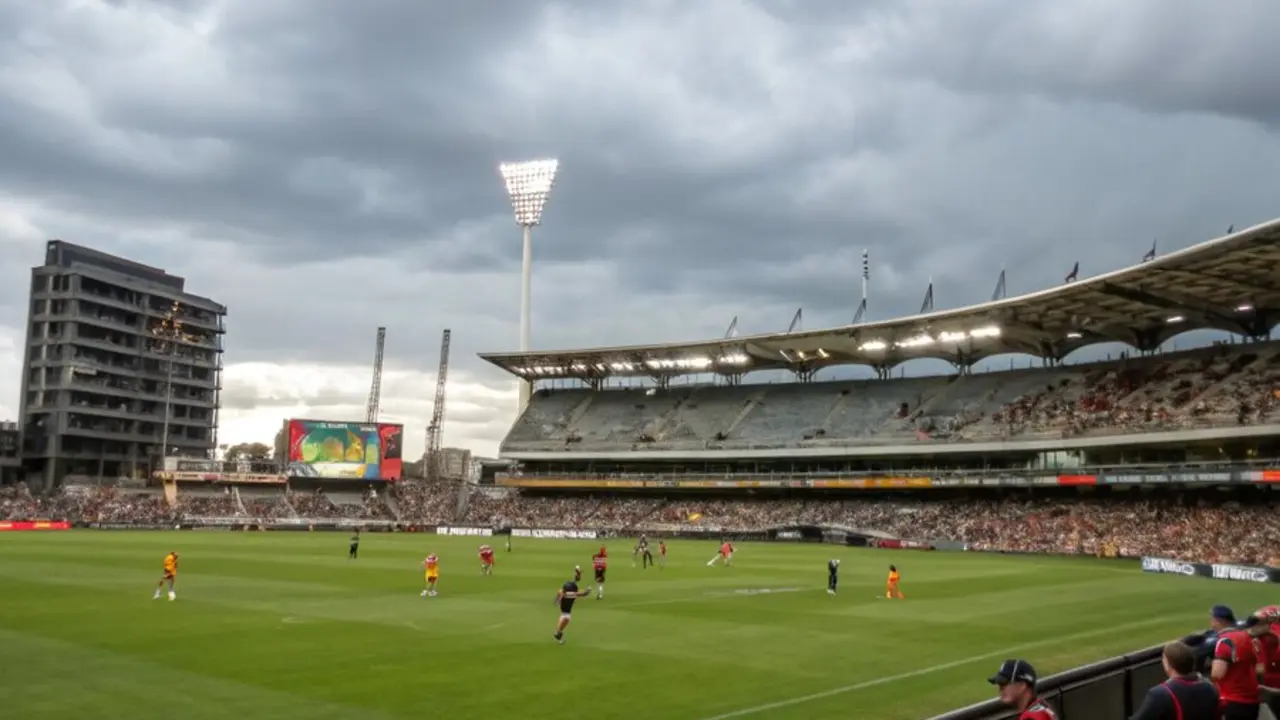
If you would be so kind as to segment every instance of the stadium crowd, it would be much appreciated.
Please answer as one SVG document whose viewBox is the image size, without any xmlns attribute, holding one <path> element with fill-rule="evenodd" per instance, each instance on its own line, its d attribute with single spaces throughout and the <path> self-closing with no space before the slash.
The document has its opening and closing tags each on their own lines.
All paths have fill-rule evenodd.
<svg viewBox="0 0 1280 720">
<path fill-rule="evenodd" d="M 125 493 L 112 488 L 69 487 L 51 498 L 35 498 L 22 484 L 0 489 L 0 520 L 64 518 L 74 521 L 116 523 L 165 523 L 206 516 L 247 518 L 292 517 L 318 519 L 392 520 L 414 525 L 459 524 L 482 526 L 669 532 L 690 529 L 741 532 L 798 524 L 843 526 L 909 540 L 958 542 L 983 551 L 1170 557 L 1190 561 L 1252 563 L 1280 567 L 1280 505 L 1256 502 L 1245 505 L 1175 498 L 1133 500 L 1032 497 L 933 499 L 926 494 L 850 499 L 841 497 L 797 499 L 605 496 L 546 496 L 473 489 L 459 517 L 459 483 L 401 483 L 388 498 L 368 492 L 361 501 L 334 503 L 322 492 L 281 493 L 274 502 L 257 499 L 241 508 L 237 495 L 226 493 L 181 498 L 171 507 L 160 494 Z"/>
<path fill-rule="evenodd" d="M 1141 357 L 1126 356 L 1107 362 L 940 377 L 752 385 L 675 387 L 640 395 L 632 387 L 600 391 L 569 389 L 539 391 L 504 441 L 506 450 L 536 450 L 571 446 L 578 451 L 714 447 L 719 449 L 809 446 L 849 446 L 921 442 L 979 442 L 1000 439 L 1048 439 L 1246 425 L 1280 422 L 1280 342 L 1251 345 L 1222 344 L 1185 352 Z"/>
<path fill-rule="evenodd" d="M 1280 404 L 1280 355 L 1270 351 L 1264 358 L 1252 352 L 1235 352 L 1233 346 L 1220 346 L 1148 364 L 1103 366 L 1083 373 L 1077 382 L 1066 380 L 1019 397 L 992 414 L 992 420 L 1005 438 L 1026 434 L 1060 434 L 1067 437 L 1114 431 L 1143 432 L 1225 424 L 1248 425 L 1272 420 Z"/>
</svg>

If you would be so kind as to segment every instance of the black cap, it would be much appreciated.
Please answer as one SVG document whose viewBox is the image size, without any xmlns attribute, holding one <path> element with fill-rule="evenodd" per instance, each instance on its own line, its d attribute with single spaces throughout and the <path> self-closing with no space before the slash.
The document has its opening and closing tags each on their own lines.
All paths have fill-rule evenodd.
<svg viewBox="0 0 1280 720">
<path fill-rule="evenodd" d="M 997 672 L 989 678 L 988 682 L 994 685 L 1004 685 L 1016 682 L 1026 683 L 1034 688 L 1038 680 L 1038 676 L 1034 667 L 1025 660 L 1009 659 L 1004 661 Z"/>
</svg>

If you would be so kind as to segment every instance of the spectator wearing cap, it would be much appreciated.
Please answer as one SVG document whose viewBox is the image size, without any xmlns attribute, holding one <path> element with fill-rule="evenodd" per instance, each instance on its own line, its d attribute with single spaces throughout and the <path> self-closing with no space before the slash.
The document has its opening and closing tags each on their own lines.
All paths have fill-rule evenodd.
<svg viewBox="0 0 1280 720">
<path fill-rule="evenodd" d="M 1238 624 L 1232 609 L 1224 605 L 1218 605 L 1211 609 L 1211 626 L 1217 635 L 1211 658 L 1210 675 L 1219 692 L 1223 720 L 1257 720 L 1260 706 L 1260 688 L 1257 675 L 1259 662 L 1252 636 Z"/>
<path fill-rule="evenodd" d="M 1036 695 L 1038 676 L 1034 667 L 1025 660 L 1011 659 L 1004 661 L 997 672 L 989 678 L 988 682 L 998 687 L 1001 702 L 1017 710 L 1019 720 L 1056 720 L 1057 716 L 1054 710 L 1043 700 Z"/>
<path fill-rule="evenodd" d="M 1263 686 L 1280 691 L 1280 606 L 1269 606 L 1260 609 L 1254 613 L 1255 622 L 1249 631 L 1255 638 L 1259 652 L 1260 674 Z"/>
<path fill-rule="evenodd" d="M 1190 647 L 1180 641 L 1164 646 L 1162 657 L 1163 668 L 1169 680 L 1150 689 L 1145 699 L 1131 720 L 1217 720 L 1220 716 L 1220 699 L 1218 690 L 1213 684 L 1205 680 L 1196 670 L 1196 658 Z"/>
</svg>

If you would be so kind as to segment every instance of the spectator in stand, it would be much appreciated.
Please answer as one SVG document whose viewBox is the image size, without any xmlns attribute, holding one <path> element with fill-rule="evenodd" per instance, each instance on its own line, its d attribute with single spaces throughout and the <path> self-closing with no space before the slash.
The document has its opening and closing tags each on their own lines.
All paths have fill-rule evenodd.
<svg viewBox="0 0 1280 720">
<path fill-rule="evenodd" d="M 1218 720 L 1221 711 L 1219 692 L 1215 686 L 1203 678 L 1196 670 L 1196 658 L 1191 648 L 1179 641 L 1165 646 L 1162 656 L 1163 668 L 1169 680 L 1150 689 L 1141 705 L 1130 720 Z"/>
<path fill-rule="evenodd" d="M 1036 695 L 1038 676 L 1034 667 L 1025 660 L 1011 659 L 1003 662 L 999 670 L 987 681 L 999 688 L 999 700 L 1019 712 L 1018 720 L 1056 720 L 1057 716 L 1054 710 L 1043 700 Z"/>
<path fill-rule="evenodd" d="M 1239 627 L 1233 611 L 1228 606 L 1218 605 L 1211 610 L 1211 627 L 1217 635 L 1213 650 L 1210 675 L 1219 690 L 1223 720 L 1258 720 L 1260 706 L 1260 693 L 1258 679 L 1258 658 L 1255 652 L 1254 639 L 1247 631 Z"/>
</svg>

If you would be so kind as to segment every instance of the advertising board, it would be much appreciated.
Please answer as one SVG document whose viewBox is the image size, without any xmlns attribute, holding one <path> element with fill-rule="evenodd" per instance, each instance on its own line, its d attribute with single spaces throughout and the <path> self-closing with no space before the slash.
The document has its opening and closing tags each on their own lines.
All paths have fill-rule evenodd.
<svg viewBox="0 0 1280 720">
<path fill-rule="evenodd" d="M 292 477 L 398 481 L 402 476 L 403 426 L 397 424 L 334 422 L 292 419 L 287 421 L 288 451 L 288 475 Z"/>
<path fill-rule="evenodd" d="M 0 521 L 0 532 L 17 531 L 63 530 L 70 529 L 70 524 L 66 521 L 49 521 L 41 520 L 39 521 Z"/>
<path fill-rule="evenodd" d="M 1198 563 L 1148 556 L 1141 559 L 1142 572 L 1170 574 L 1236 581 L 1259 583 L 1280 583 L 1280 569 L 1262 566 L 1241 565 L 1218 563 Z"/>
</svg>

